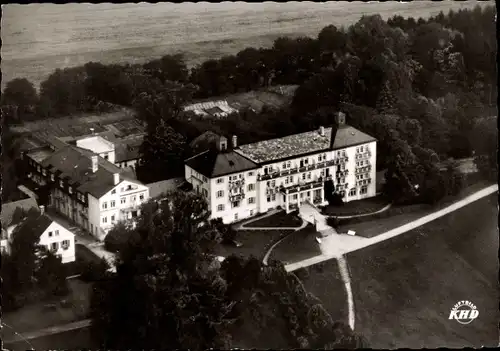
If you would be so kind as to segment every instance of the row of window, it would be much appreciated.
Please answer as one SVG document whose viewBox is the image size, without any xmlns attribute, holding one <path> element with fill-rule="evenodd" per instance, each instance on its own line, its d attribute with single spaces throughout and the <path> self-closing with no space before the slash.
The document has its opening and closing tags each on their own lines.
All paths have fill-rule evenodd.
<svg viewBox="0 0 500 351">
<path fill-rule="evenodd" d="M 127 200 L 127 196 L 125 196 L 120 198 L 120 203 L 122 204 L 126 204 Z M 111 200 L 109 204 L 110 206 L 110 208 L 114 208 L 116 205 L 116 204 L 115 200 Z M 131 198 L 130 202 L 135 202 L 137 198 L 137 196 L 135 195 L 131 195 L 130 198 Z M 106 209 L 108 208 L 108 204 L 106 201 L 102 203 L 102 209 Z M 145 195 L 146 194 L 142 193 L 139 196 L 139 200 L 142 201 L 145 199 Z"/>
<path fill-rule="evenodd" d="M 356 166 L 358 167 L 366 165 L 369 165 L 369 161 L 367 160 L 364 160 L 356 162 Z"/>
<path fill-rule="evenodd" d="M 60 247 L 64 250 L 68 250 L 70 246 L 70 240 L 64 240 L 61 242 L 54 242 L 48 245 L 47 244 L 47 249 L 51 251 L 57 251 L 59 248 Z"/>
<path fill-rule="evenodd" d="M 360 189 L 360 194 L 362 195 L 367 193 L 367 190 L 368 192 L 367 186 L 362 186 Z M 357 189 L 355 188 L 351 188 L 349 192 L 349 196 L 355 196 L 357 193 Z"/>
<path fill-rule="evenodd" d="M 108 223 L 108 218 L 107 216 L 103 216 L 102 219 L 102 223 L 104 224 Z M 115 221 L 115 215 L 111 215 L 110 218 L 111 222 L 109 223 L 113 224 Z"/>
<path fill-rule="evenodd" d="M 231 203 L 231 207 L 234 208 L 240 207 L 241 202 L 239 201 L 235 201 Z M 256 200 L 256 198 L 254 197 L 249 197 L 247 200 L 248 204 L 255 204 Z M 225 210 L 225 205 L 223 204 L 219 204 L 217 207 L 217 211 L 220 212 Z"/>
<path fill-rule="evenodd" d="M 356 148 L 356 151 L 357 153 L 368 152 L 369 150 L 368 146 L 360 146 Z"/>
<path fill-rule="evenodd" d="M 363 179 L 367 179 L 370 178 L 370 174 L 368 173 L 364 173 L 366 174 L 360 174 L 356 176 L 357 180 Z"/>
</svg>

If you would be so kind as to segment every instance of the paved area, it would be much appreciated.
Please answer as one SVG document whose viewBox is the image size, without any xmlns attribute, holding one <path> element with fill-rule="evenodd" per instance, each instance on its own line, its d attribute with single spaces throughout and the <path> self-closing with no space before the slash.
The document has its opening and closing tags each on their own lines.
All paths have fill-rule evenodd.
<svg viewBox="0 0 500 351">
<path fill-rule="evenodd" d="M 452 212 L 482 198 L 494 193 L 498 191 L 498 184 L 496 184 L 485 188 L 460 200 L 449 206 L 411 222 L 371 238 L 365 238 L 356 236 L 352 236 L 344 234 L 330 235 L 322 239 L 321 248 L 322 254 L 302 261 L 290 264 L 286 266 L 287 271 L 293 271 L 300 268 L 306 267 L 334 258 L 340 257 L 346 254 L 378 243 L 392 238 L 414 229 Z"/>
<path fill-rule="evenodd" d="M 338 216 L 332 216 L 338 219 L 347 219 L 361 217 L 369 216 L 373 215 L 386 211 L 390 208 L 391 208 L 392 204 L 388 204 L 383 208 L 377 211 L 369 213 L 363 214 L 354 215 Z"/>
<path fill-rule="evenodd" d="M 49 335 L 56 334 L 72 330 L 84 328 L 90 326 L 92 320 L 88 319 L 78 321 L 66 324 L 50 327 L 31 332 L 21 333 L 23 334 L 16 333 L 16 337 L 8 340 L 3 340 L 4 343 L 9 343 L 9 344 L 21 341 L 25 341 L 38 338 Z M 2 322 L 3 326 L 8 326 L 3 323 Z"/>
</svg>

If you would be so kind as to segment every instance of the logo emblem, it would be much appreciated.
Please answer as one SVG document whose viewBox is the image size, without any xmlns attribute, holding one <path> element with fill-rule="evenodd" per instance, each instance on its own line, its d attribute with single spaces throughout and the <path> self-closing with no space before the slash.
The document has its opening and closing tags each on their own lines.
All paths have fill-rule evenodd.
<svg viewBox="0 0 500 351">
<path fill-rule="evenodd" d="M 453 320 L 453 319 L 462 324 L 468 324 L 470 323 L 479 316 L 479 312 L 474 304 L 469 301 L 459 301 L 452 308 L 449 316 L 449 320 Z"/>
</svg>

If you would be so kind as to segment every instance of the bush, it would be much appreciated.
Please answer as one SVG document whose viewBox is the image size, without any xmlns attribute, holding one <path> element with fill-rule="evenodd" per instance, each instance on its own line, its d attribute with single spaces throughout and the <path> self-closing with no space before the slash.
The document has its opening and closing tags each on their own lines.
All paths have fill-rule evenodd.
<svg viewBox="0 0 500 351">
<path fill-rule="evenodd" d="M 329 204 L 333 206 L 343 206 L 344 204 L 343 197 L 338 193 L 334 193 L 333 196 L 332 194 L 328 200 Z"/>
<path fill-rule="evenodd" d="M 104 240 L 105 248 L 108 251 L 113 252 L 117 252 L 121 250 L 127 243 L 132 233 L 129 227 L 125 223 L 119 222 L 116 226 L 112 228 L 106 236 Z"/>
<path fill-rule="evenodd" d="M 231 243 L 235 240 L 237 232 L 237 231 L 233 229 L 231 225 L 228 225 L 223 223 L 221 218 L 216 218 L 211 221 L 211 223 L 220 234 L 221 234 L 222 240 L 225 243 Z"/>
<path fill-rule="evenodd" d="M 326 222 L 330 227 L 337 228 L 339 225 L 339 220 L 335 217 L 329 216 L 331 217 L 327 217 Z"/>
<path fill-rule="evenodd" d="M 91 282 L 105 279 L 108 275 L 108 271 L 110 266 L 106 260 L 103 257 L 99 262 L 93 261 L 80 261 L 81 268 L 80 269 L 81 272 L 80 279 L 87 282 Z"/>
</svg>

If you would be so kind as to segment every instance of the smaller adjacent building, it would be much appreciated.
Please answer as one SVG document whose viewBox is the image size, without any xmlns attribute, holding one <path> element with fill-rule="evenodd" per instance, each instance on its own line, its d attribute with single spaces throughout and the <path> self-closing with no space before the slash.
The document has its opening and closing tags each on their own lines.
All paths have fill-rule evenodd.
<svg viewBox="0 0 500 351">
<path fill-rule="evenodd" d="M 9 253 L 10 251 L 9 240 L 13 231 L 15 228 L 25 216 L 29 210 L 34 208 L 38 208 L 37 201 L 33 198 L 27 198 L 20 200 L 2 204 L 2 209 L 0 214 L 1 226 L 1 231 L 0 248 L 2 253 Z"/>
<path fill-rule="evenodd" d="M 44 207 L 40 205 L 40 209 L 36 208 L 29 209 L 25 217 L 18 224 L 14 225 L 6 238 L 6 252 L 10 252 L 10 245 L 14 237 L 19 235 L 30 236 L 34 235 L 39 238 L 38 244 L 61 258 L 63 263 L 67 263 L 75 261 L 75 235 L 60 224 L 49 217 L 44 212 Z"/>
</svg>

